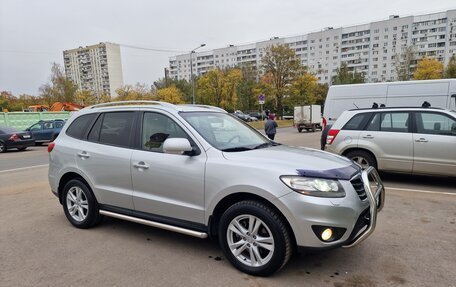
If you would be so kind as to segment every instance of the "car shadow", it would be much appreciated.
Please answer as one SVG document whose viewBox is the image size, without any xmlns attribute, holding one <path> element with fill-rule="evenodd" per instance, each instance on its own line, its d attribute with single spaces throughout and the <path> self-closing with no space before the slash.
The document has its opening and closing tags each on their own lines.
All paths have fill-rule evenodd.
<svg viewBox="0 0 456 287">
<path fill-rule="evenodd" d="M 381 177 L 384 182 L 388 182 L 403 185 L 419 185 L 423 187 L 423 188 L 427 188 L 431 189 L 436 187 L 452 189 L 456 186 L 456 177 L 433 176 L 425 175 L 417 175 L 407 174 L 391 173 L 381 172 Z"/>
</svg>

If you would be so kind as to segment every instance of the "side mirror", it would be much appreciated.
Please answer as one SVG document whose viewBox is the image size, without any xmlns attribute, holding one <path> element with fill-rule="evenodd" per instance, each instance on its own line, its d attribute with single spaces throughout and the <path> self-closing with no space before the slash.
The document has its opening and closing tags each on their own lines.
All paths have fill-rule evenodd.
<svg viewBox="0 0 456 287">
<path fill-rule="evenodd" d="M 193 150 L 189 141 L 185 138 L 169 138 L 164 141 L 163 146 L 163 150 L 165 153 L 174 154 L 182 154 L 185 152 L 189 152 Z"/>
</svg>

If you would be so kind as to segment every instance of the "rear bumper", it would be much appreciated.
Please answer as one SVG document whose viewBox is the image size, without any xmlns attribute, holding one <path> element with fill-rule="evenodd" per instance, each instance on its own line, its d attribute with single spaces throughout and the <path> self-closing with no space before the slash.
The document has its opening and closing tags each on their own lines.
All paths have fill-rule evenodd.
<svg viewBox="0 0 456 287">
<path fill-rule="evenodd" d="M 35 144 L 35 140 L 33 139 L 29 139 L 31 140 L 12 141 L 6 141 L 6 144 L 7 148 L 20 148 L 34 146 Z"/>
</svg>

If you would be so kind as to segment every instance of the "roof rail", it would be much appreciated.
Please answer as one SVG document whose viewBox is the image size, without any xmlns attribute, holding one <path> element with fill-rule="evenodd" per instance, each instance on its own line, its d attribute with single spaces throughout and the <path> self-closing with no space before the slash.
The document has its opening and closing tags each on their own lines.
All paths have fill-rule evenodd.
<svg viewBox="0 0 456 287">
<path fill-rule="evenodd" d="M 193 104 L 183 104 L 182 106 L 196 107 L 205 108 L 217 111 L 226 112 L 227 112 L 227 111 L 221 108 L 209 105 Z"/>
<path fill-rule="evenodd" d="M 172 107 L 174 108 L 177 107 L 173 104 L 171 104 L 166 102 L 147 100 L 132 100 L 128 101 L 118 101 L 105 103 L 97 104 L 87 107 L 90 109 L 102 107 L 115 106 L 119 105 L 138 104 L 152 104 L 159 105 L 167 107 Z"/>
</svg>

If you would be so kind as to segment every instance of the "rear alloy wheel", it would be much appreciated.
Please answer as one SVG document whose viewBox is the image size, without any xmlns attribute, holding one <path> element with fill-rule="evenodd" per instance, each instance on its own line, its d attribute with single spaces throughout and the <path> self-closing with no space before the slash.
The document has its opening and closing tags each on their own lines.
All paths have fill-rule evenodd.
<svg viewBox="0 0 456 287">
<path fill-rule="evenodd" d="M 375 159 L 372 155 L 367 152 L 360 150 L 356 150 L 348 153 L 345 156 L 358 164 L 363 168 L 361 169 L 366 169 L 370 166 L 372 166 L 377 169 L 377 164 Z"/>
<path fill-rule="evenodd" d="M 73 179 L 66 184 L 63 191 L 63 208 L 66 216 L 72 225 L 79 228 L 89 228 L 99 223 L 101 219 L 97 202 L 88 186 L 80 179 Z"/>
<path fill-rule="evenodd" d="M 256 201 L 243 201 L 233 205 L 225 211 L 221 218 L 219 228 L 219 236 L 220 244 L 228 260 L 237 268 L 243 272 L 257 276 L 268 276 L 275 272 L 284 266 L 290 258 L 292 250 L 292 246 L 289 232 L 285 224 L 279 215 L 268 206 Z"/>
<path fill-rule="evenodd" d="M 6 145 L 4 143 L 0 142 L 0 153 L 6 152 L 7 150 Z"/>
</svg>

